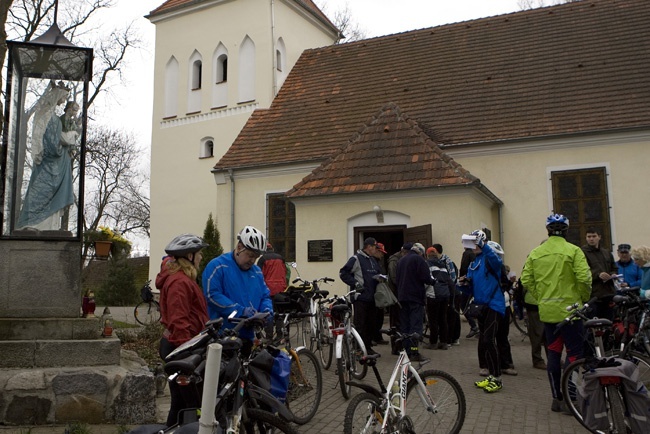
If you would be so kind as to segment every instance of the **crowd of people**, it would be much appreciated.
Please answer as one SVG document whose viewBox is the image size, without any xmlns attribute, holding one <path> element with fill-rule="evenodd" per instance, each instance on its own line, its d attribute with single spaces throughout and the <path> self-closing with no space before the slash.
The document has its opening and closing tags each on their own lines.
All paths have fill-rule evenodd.
<svg viewBox="0 0 650 434">
<path fill-rule="evenodd" d="M 374 354 L 378 345 L 390 345 L 391 354 L 396 354 L 403 348 L 414 362 L 426 359 L 419 349 L 447 350 L 460 343 L 462 314 L 469 325 L 468 339 L 477 338 L 477 357 L 480 379 L 474 385 L 490 394 L 503 389 L 502 375 L 517 375 L 509 344 L 510 303 L 518 299 L 519 308 L 514 315 L 527 315 L 532 367 L 547 370 L 552 396 L 551 411 L 566 411 L 559 385 L 563 364 L 583 357 L 584 328 L 581 321 L 573 322 L 556 333 L 556 325 L 566 317 L 566 306 L 597 297 L 595 316 L 612 319 L 611 301 L 617 290 L 628 287 L 641 287 L 641 296 L 650 298 L 650 247 L 618 244 L 618 261 L 614 261 L 612 253 L 600 245 L 601 234 L 596 227 L 586 230 L 586 245 L 579 247 L 566 241 L 570 221 L 561 214 L 551 214 L 546 221 L 548 238 L 529 253 L 519 279 L 504 263 L 505 252 L 499 243 L 490 240 L 481 229 L 462 235 L 463 253 L 459 268 L 438 243 L 426 247 L 419 243 L 405 242 L 399 251 L 389 256 L 384 245 L 372 237 L 365 238 L 362 247 L 340 268 L 339 277 L 353 292 L 354 324 L 370 354 Z M 249 225 L 239 232 L 235 249 L 211 260 L 202 272 L 202 288 L 196 283 L 205 242 L 195 235 L 185 234 L 175 237 L 166 248 L 156 286 L 160 289 L 161 321 L 165 328 L 159 349 L 162 358 L 201 331 L 208 319 L 249 316 L 256 312 L 268 312 L 267 334 L 273 334 L 273 297 L 287 288 L 290 274 L 281 255 L 274 252 L 263 233 Z M 170 387 L 171 405 L 167 425 L 175 424 L 179 409 L 195 406 L 179 389 Z M 380 281 L 385 281 L 398 301 L 385 311 L 375 305 L 375 291 Z M 406 342 L 386 341 L 380 333 L 387 313 L 390 325 L 413 337 Z M 250 350 L 253 337 L 250 330 L 242 329 L 240 336 L 244 343 L 244 351 Z M 428 342 L 423 342 L 424 323 L 428 324 Z M 233 326 L 224 321 L 224 328 Z"/>
</svg>

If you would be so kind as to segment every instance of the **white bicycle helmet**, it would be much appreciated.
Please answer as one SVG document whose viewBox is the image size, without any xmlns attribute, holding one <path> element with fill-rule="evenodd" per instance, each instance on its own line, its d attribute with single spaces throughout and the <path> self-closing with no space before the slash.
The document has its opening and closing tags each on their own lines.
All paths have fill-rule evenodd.
<svg viewBox="0 0 650 434">
<path fill-rule="evenodd" d="M 483 243 L 487 242 L 487 237 L 484 231 L 479 229 L 472 232 L 471 232 L 470 236 L 475 236 L 475 242 L 476 244 L 480 244 L 479 241 L 482 241 Z"/>
<path fill-rule="evenodd" d="M 267 247 L 267 243 L 265 235 L 254 227 L 252 226 L 245 226 L 238 235 L 238 239 L 246 249 L 262 254 L 262 253 L 266 252 Z"/>
<path fill-rule="evenodd" d="M 505 253 L 504 252 L 500 244 L 494 241 L 488 241 L 487 243 L 497 255 L 503 257 Z"/>
<path fill-rule="evenodd" d="M 165 248 L 165 252 L 170 255 L 176 257 L 184 257 L 190 253 L 194 253 L 197 252 L 203 248 L 209 246 L 199 237 L 192 234 L 181 234 L 174 238 Z"/>
</svg>

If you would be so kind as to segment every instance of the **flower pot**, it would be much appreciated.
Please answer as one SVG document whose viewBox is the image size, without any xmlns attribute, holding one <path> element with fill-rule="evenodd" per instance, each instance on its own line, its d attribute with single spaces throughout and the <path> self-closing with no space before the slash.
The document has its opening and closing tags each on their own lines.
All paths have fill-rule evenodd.
<svg viewBox="0 0 650 434">
<path fill-rule="evenodd" d="M 107 259 L 110 253 L 112 245 L 112 241 L 95 241 L 94 245 L 95 249 L 95 256 L 98 258 L 103 259 Z"/>
</svg>

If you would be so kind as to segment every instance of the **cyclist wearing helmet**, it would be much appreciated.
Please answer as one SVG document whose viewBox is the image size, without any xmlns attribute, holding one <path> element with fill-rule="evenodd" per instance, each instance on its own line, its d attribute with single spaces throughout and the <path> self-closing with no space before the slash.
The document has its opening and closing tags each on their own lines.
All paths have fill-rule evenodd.
<svg viewBox="0 0 650 434">
<path fill-rule="evenodd" d="M 266 284 L 261 269 L 254 263 L 266 250 L 267 244 L 266 237 L 258 230 L 251 226 L 245 226 L 238 235 L 238 241 L 234 250 L 223 254 L 209 262 L 202 274 L 203 292 L 208 304 L 208 312 L 211 319 L 224 318 L 223 328 L 233 328 L 234 324 L 228 322 L 227 318 L 233 311 L 237 311 L 237 317 L 250 316 L 256 312 L 273 312 L 269 289 Z M 240 333 L 240 338 L 251 341 L 255 335 L 252 330 L 243 328 Z M 267 320 L 272 324 L 272 315 Z M 244 342 L 247 347 L 251 342 Z"/>
<path fill-rule="evenodd" d="M 196 281 L 199 265 L 202 258 L 201 250 L 208 245 L 200 238 L 190 234 L 183 234 L 174 238 L 164 249 L 169 256 L 164 259 L 156 279 L 156 287 L 160 289 L 160 299 L 161 321 L 165 328 L 161 339 L 159 353 L 163 360 L 174 349 L 200 332 L 208 320 L 207 307 L 202 291 Z M 190 395 L 186 397 L 183 389 L 174 382 L 170 382 L 170 391 L 171 403 L 166 424 L 170 426 L 177 423 L 178 412 L 182 409 L 200 406 Z"/>
<path fill-rule="evenodd" d="M 561 214 L 551 214 L 547 219 L 546 223 L 549 239 L 530 252 L 521 275 L 521 282 L 538 303 L 540 320 L 544 323 L 544 331 L 548 350 L 547 355 L 548 359 L 547 368 L 553 399 L 551 410 L 557 412 L 566 409 L 560 387 L 560 382 L 562 370 L 561 363 L 562 349 L 566 347 L 566 365 L 583 356 L 583 321 L 575 321 L 562 327 L 556 335 L 556 325 L 567 317 L 566 306 L 579 302 L 589 301 L 591 290 L 591 272 L 583 251 L 578 247 L 565 240 L 569 225 L 569 220 Z"/>
<path fill-rule="evenodd" d="M 473 253 L 475 257 L 468 267 L 467 276 L 461 277 L 460 281 L 473 294 L 474 303 L 484 305 L 482 313 L 476 317 L 480 331 L 479 338 L 479 352 L 484 352 L 488 375 L 485 379 L 475 382 L 475 386 L 481 388 L 487 393 L 493 393 L 502 389 L 500 360 L 496 342 L 499 321 L 504 316 L 506 307 L 503 293 L 500 289 L 500 279 L 502 264 L 502 260 L 488 243 L 486 234 L 481 230 L 475 230 L 469 236 L 463 235 L 463 244 L 469 241 L 474 243 Z"/>
</svg>

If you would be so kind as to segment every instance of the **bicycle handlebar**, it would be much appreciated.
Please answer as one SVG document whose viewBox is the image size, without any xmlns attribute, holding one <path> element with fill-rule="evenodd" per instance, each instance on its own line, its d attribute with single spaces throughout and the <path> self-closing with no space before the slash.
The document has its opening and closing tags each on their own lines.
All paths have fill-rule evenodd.
<svg viewBox="0 0 650 434">
<path fill-rule="evenodd" d="M 585 303 L 580 308 L 580 304 L 581 303 L 577 302 L 572 305 L 566 307 L 566 310 L 572 313 L 556 326 L 555 333 L 558 333 L 561 328 L 567 324 L 572 322 L 576 317 L 583 319 L 587 319 L 586 312 L 590 311 L 593 304 L 597 301 L 597 297 L 594 297 Z"/>
</svg>

